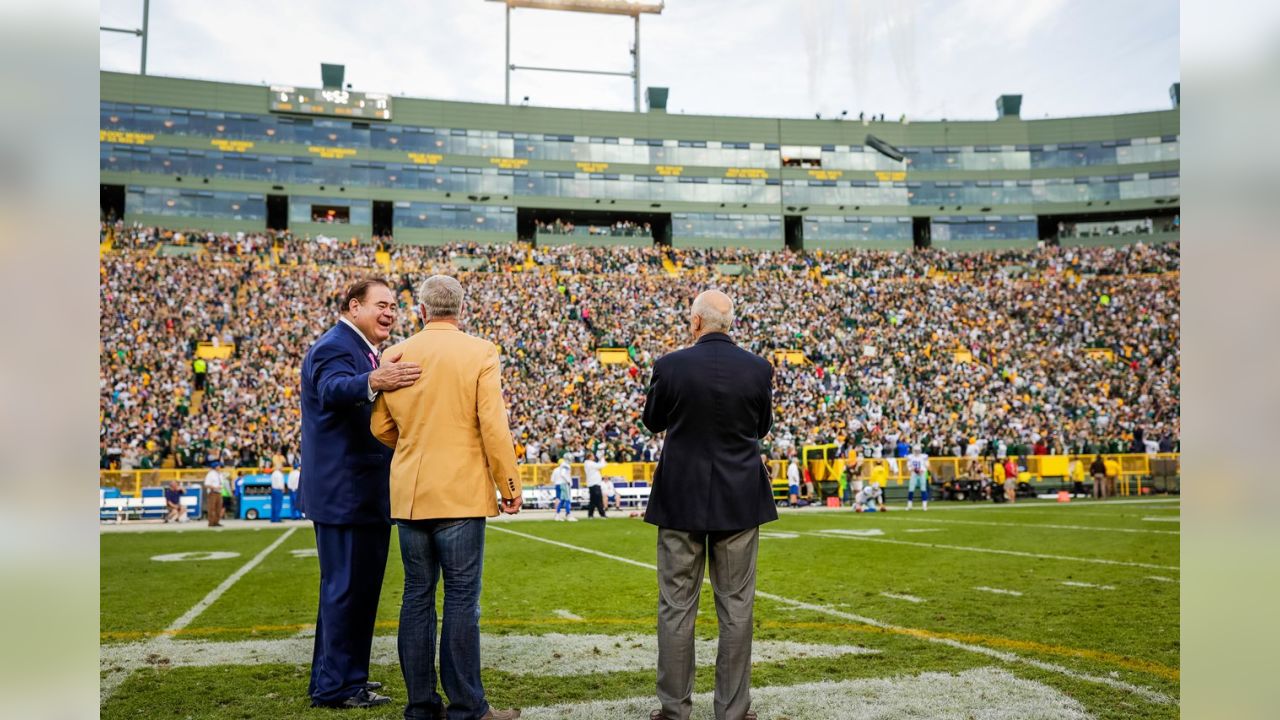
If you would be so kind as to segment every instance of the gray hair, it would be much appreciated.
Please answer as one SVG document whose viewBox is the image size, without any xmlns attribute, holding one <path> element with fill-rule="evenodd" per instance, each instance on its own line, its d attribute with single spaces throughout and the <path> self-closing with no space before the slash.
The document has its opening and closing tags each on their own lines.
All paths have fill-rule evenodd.
<svg viewBox="0 0 1280 720">
<path fill-rule="evenodd" d="M 461 285 L 455 278 L 444 275 L 433 275 L 425 280 L 421 285 L 418 293 L 419 301 L 424 307 L 427 320 L 443 317 L 457 317 L 460 313 L 464 295 L 464 291 Z"/>
<path fill-rule="evenodd" d="M 708 290 L 698 295 L 693 302 L 690 315 L 702 317 L 704 331 L 726 333 L 731 329 L 734 319 L 734 307 L 732 299 L 722 292 L 715 290 Z"/>
</svg>

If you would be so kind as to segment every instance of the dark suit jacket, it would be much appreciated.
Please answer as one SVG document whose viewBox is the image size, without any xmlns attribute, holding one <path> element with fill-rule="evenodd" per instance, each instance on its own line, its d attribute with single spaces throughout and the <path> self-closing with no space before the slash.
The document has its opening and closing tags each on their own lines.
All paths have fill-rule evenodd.
<svg viewBox="0 0 1280 720">
<path fill-rule="evenodd" d="M 645 521 L 667 529 L 701 532 L 745 530 L 778 519 L 767 472 L 760 458 L 759 440 L 771 430 L 773 368 L 768 361 L 740 348 L 724 333 L 707 333 L 691 347 L 665 355 L 655 363 L 642 418 L 649 431 L 668 433 L 655 474 Z"/>
<path fill-rule="evenodd" d="M 390 522 L 389 493 L 389 474 L 392 452 L 372 436 L 369 428 L 373 405 L 368 398 L 368 375 L 375 369 L 368 346 L 358 332 L 344 323 L 338 323 L 321 337 L 305 355 L 301 373 L 302 433 L 301 491 L 308 516 L 315 522 L 331 524 L 369 524 Z"/>
</svg>

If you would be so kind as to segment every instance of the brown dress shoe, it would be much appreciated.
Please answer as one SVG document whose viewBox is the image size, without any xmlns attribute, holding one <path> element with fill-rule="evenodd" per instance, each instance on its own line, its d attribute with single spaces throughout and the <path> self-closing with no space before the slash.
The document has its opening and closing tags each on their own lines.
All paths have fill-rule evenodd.
<svg viewBox="0 0 1280 720">
<path fill-rule="evenodd" d="M 491 707 L 487 713 L 480 720 L 515 720 L 520 717 L 521 713 L 520 709 L 499 710 Z"/>
<path fill-rule="evenodd" d="M 653 710 L 649 716 L 649 720 L 665 720 L 665 716 L 663 715 L 661 709 L 657 710 Z"/>
</svg>

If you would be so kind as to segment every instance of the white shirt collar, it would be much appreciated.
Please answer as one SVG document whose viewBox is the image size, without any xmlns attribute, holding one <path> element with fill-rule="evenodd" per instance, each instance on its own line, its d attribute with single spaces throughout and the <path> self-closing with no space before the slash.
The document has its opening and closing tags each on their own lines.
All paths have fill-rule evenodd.
<svg viewBox="0 0 1280 720">
<path fill-rule="evenodd" d="M 356 333 L 366 344 L 376 357 L 380 354 L 375 345 L 370 342 L 365 336 L 364 333 L 347 318 L 343 315 L 340 319 L 340 322 L 344 323 L 356 332 Z"/>
</svg>

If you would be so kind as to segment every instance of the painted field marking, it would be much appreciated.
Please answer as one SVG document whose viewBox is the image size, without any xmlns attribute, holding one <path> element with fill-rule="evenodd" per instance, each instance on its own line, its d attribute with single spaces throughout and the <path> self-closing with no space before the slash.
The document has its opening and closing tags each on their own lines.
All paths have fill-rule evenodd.
<svg viewBox="0 0 1280 720">
<path fill-rule="evenodd" d="M 909 533 L 921 533 L 936 532 L 940 532 L 943 530 L 939 528 L 911 528 L 909 529 L 905 529 L 904 532 Z"/>
<path fill-rule="evenodd" d="M 791 532 L 769 531 L 761 531 L 758 536 L 762 539 L 795 539 L 800 536 L 796 533 Z"/>
<path fill-rule="evenodd" d="M 240 553 L 229 551 L 192 551 L 159 555 L 149 558 L 153 561 L 162 562 L 213 561 L 219 560 L 232 559 L 240 556 Z"/>
<path fill-rule="evenodd" d="M 1089 588 L 1105 590 L 1115 590 L 1115 586 L 1105 585 L 1101 585 L 1084 582 L 1070 581 L 1061 581 L 1061 585 L 1070 587 Z"/>
<path fill-rule="evenodd" d="M 165 632 L 170 633 L 180 630 L 188 625 L 205 610 L 215 602 L 244 576 L 258 565 L 296 531 L 298 527 L 294 527 L 287 530 L 278 538 L 233 573 L 185 613 L 167 627 Z"/>
<path fill-rule="evenodd" d="M 1160 582 L 1173 583 L 1179 582 L 1175 579 L 1161 576 L 1146 576 L 1146 580 L 1147 579 Z"/>
<path fill-rule="evenodd" d="M 844 536 L 867 537 L 880 536 L 884 535 L 883 530 L 873 528 L 869 529 L 829 529 L 818 531 L 824 534 L 828 534 Z"/>
<path fill-rule="evenodd" d="M 1144 522 L 1180 522 L 1180 517 L 1149 516 L 1141 518 Z"/>
<path fill-rule="evenodd" d="M 833 620 L 797 621 L 761 620 L 758 627 L 769 629 L 820 631 L 877 635 L 889 634 L 906 635 L 919 639 L 922 634 L 942 639 L 955 640 L 987 647 L 1090 660 L 1174 681 L 1180 678 L 1180 670 L 1159 663 L 1093 649 L 1070 647 L 982 634 L 890 628 L 837 618 Z M 171 636 L 179 641 L 164 647 L 203 647 L 200 641 L 188 641 L 184 638 L 244 637 L 267 632 L 289 632 L 293 638 L 314 637 L 314 625 L 300 623 L 285 625 L 262 625 L 243 627 L 204 627 L 186 630 Z M 535 618 L 491 618 L 484 621 L 485 626 L 513 628 L 543 628 L 557 625 L 581 627 L 580 622 L 551 617 Z M 653 618 L 592 616 L 590 625 L 624 628 L 633 633 L 639 632 L 652 638 Z M 102 640 L 118 640 L 149 637 L 139 632 L 108 632 L 99 633 Z M 398 631 L 398 620 L 383 620 L 375 623 L 375 630 L 389 632 Z M 103 656 L 110 652 L 113 657 L 120 645 L 102 645 Z M 712 617 L 704 617 L 700 624 L 711 628 L 717 621 Z M 132 648 L 143 647 L 143 642 L 128 643 Z M 834 608 L 851 607 L 851 604 L 836 604 Z M 227 646 L 230 642 L 220 642 L 217 647 Z M 111 666 L 104 664 L 104 670 L 109 670 Z"/>
<path fill-rule="evenodd" d="M 974 590 L 995 594 L 1009 595 L 1010 596 L 1020 597 L 1024 594 L 1022 592 L 1006 589 L 983 586 L 973 587 Z"/>
<path fill-rule="evenodd" d="M 163 633 L 143 643 L 146 652 L 142 653 L 143 659 L 158 651 L 162 651 L 165 646 L 172 643 L 169 636 L 183 630 L 241 579 L 245 575 L 257 566 L 297 530 L 296 526 L 287 530 L 278 538 L 230 575 L 191 608 L 167 626 Z M 100 681 L 100 703 L 105 703 L 119 686 L 141 663 L 121 663 L 118 670 L 107 673 Z"/>
<path fill-rule="evenodd" d="M 941 549 L 1004 555 L 1038 559 L 1067 561 L 1162 570 L 1180 571 L 1179 566 L 1173 566 L 1095 558 L 1046 554 L 991 548 L 939 544 L 849 535 L 820 532 L 809 532 L 804 534 L 816 537 L 833 537 L 839 539 L 894 544 L 934 549 Z"/>
<path fill-rule="evenodd" d="M 885 592 L 881 592 L 880 595 L 887 598 L 900 600 L 913 603 L 922 603 L 926 602 L 925 599 L 907 594 L 901 594 Z"/>
<path fill-rule="evenodd" d="M 560 677 L 651 670 L 656 666 L 658 653 L 656 636 L 652 632 L 644 634 L 610 635 L 599 634 L 481 635 L 481 661 L 484 668 L 503 670 L 527 676 Z M 304 637 L 245 640 L 229 642 L 174 641 L 157 650 L 144 643 L 102 647 L 101 663 L 103 667 L 131 663 L 161 662 L 165 667 L 249 666 L 267 664 L 305 665 L 310 663 L 314 640 Z M 752 646 L 752 663 L 782 662 L 800 658 L 830 658 L 852 655 L 880 654 L 880 650 L 854 645 L 815 644 L 780 640 L 755 640 Z M 397 636 L 380 635 L 374 637 L 370 660 L 372 664 L 398 664 Z M 695 640 L 696 664 L 706 667 L 715 664 L 718 642 L 714 639 Z"/>
<path fill-rule="evenodd" d="M 939 524 L 954 524 L 1001 527 L 1012 527 L 1028 529 L 1052 529 L 1065 530 L 1132 533 L 1137 534 L 1149 534 L 1180 535 L 1180 531 L 1162 530 L 1156 530 L 1144 528 L 1122 528 L 1056 524 L 1044 523 L 1016 523 L 993 521 L 984 521 L 941 519 L 914 517 L 904 517 L 900 515 L 892 517 L 893 520 Z M 1167 519 L 1177 523 L 1177 518 Z"/>
<path fill-rule="evenodd" d="M 583 621 L 582 617 L 573 613 L 566 609 L 554 609 L 553 614 L 563 619 L 575 621 Z"/>
<path fill-rule="evenodd" d="M 957 649 L 995 658 L 1007 663 L 1018 663 L 1092 683 L 1103 685 L 1132 693 L 1156 704 L 1173 704 L 1173 699 L 1161 692 L 1114 678 L 1081 672 L 1053 663 L 960 640 L 927 630 L 899 626 L 830 607 L 797 600 L 758 590 L 757 596 L 797 609 L 810 611 L 877 628 L 886 632 L 914 637 L 922 641 L 945 645 Z M 490 525 L 492 530 L 631 565 L 655 572 L 657 567 L 651 564 L 506 528 Z M 1177 670 L 1164 668 L 1155 672 L 1158 676 L 1177 678 Z M 1088 657 L 1093 651 L 1077 651 L 1071 654 Z"/>
<path fill-rule="evenodd" d="M 819 682 L 751 689 L 752 708 L 763 718 L 817 718 L 823 720 L 879 720 L 885 718 L 936 718 L 942 720 L 966 720 L 972 718 L 1036 718 L 1040 720 L 1087 720 L 1091 716 L 1078 700 L 1049 685 L 1019 677 L 1005 670 L 988 667 L 954 673 L 934 672 L 892 677 Z M 648 695 L 617 700 L 598 700 L 524 709 L 521 717 L 527 720 L 597 720 L 601 718 L 645 718 L 655 706 L 655 699 Z M 695 693 L 690 720 L 712 720 L 714 716 L 712 692 Z"/>
<path fill-rule="evenodd" d="M 295 558 L 307 558 L 318 557 L 318 548 L 298 548 L 290 551 L 290 554 Z"/>
</svg>

